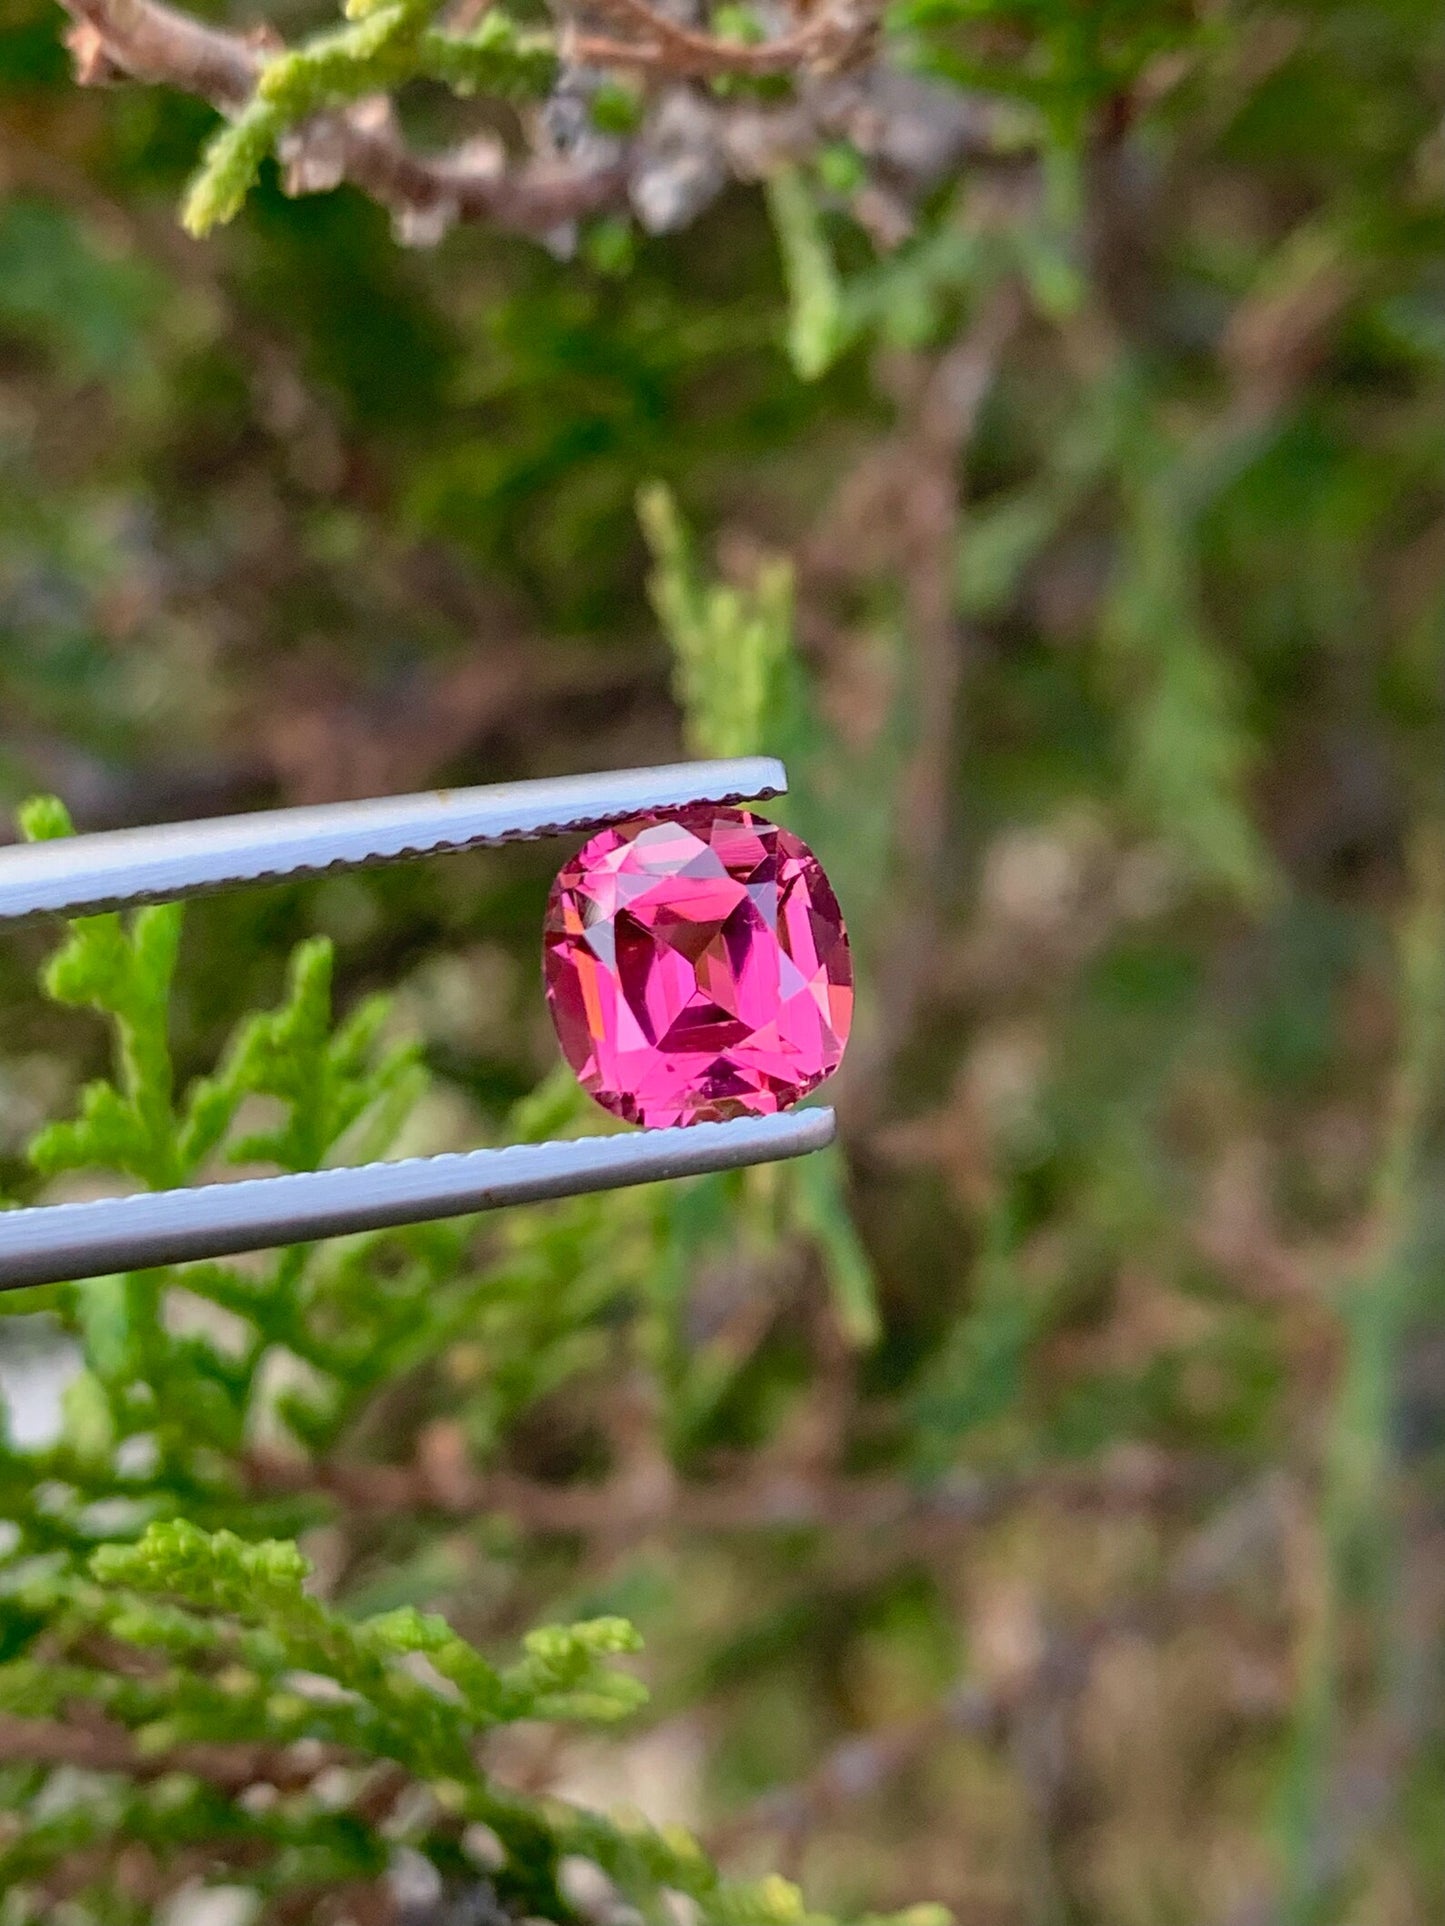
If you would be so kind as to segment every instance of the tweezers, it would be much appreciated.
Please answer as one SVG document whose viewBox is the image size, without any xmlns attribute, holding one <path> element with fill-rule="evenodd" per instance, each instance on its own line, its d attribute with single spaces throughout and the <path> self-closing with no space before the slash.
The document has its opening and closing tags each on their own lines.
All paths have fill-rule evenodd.
<svg viewBox="0 0 1445 1926">
<path fill-rule="evenodd" d="M 823 1107 L 573 1141 L 515 1145 L 91 1201 L 0 1211 L 0 1290 L 86 1278 L 408 1224 L 799 1156 L 833 1141 L 834 1113 Z M 0 922 L 50 913 L 76 916 L 429 855 L 583 832 L 644 814 L 786 794 L 785 767 L 771 758 L 746 758 L 257 813 L 157 828 L 122 830 L 0 850 Z"/>
</svg>

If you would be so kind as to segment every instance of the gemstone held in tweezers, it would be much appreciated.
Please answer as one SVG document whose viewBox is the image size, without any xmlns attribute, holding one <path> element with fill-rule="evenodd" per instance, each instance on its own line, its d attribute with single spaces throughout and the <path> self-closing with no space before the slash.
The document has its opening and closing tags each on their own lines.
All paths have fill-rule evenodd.
<svg viewBox="0 0 1445 1926">
<path fill-rule="evenodd" d="M 585 1089 L 607 1110 L 629 1121 L 653 1128 L 767 1114 L 790 1107 L 837 1069 L 847 1040 L 853 1007 L 852 957 L 837 900 L 816 856 L 794 834 L 745 809 L 709 805 L 666 817 L 649 816 L 597 833 L 560 872 L 552 888 L 545 927 L 544 968 L 547 998 L 562 1050 Z"/>
</svg>

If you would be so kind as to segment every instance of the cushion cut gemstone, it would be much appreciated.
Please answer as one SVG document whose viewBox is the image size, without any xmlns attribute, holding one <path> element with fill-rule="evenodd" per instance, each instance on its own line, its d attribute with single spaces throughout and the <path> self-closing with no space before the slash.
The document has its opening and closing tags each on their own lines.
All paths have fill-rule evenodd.
<svg viewBox="0 0 1445 1926">
<path fill-rule="evenodd" d="M 836 898 L 816 857 L 796 836 L 746 809 L 707 806 L 669 818 L 646 817 L 596 834 L 560 872 L 550 894 L 544 943 L 545 990 L 563 1052 L 584 1087 L 604 1108 L 629 1121 L 654 1127 L 771 1113 L 792 1105 L 838 1067 L 849 1031 L 853 999 L 850 949 Z"/>
</svg>

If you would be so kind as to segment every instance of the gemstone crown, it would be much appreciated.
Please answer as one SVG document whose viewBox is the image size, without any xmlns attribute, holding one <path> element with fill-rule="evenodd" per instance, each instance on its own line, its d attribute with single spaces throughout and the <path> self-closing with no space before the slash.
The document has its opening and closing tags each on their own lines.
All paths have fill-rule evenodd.
<svg viewBox="0 0 1445 1926">
<path fill-rule="evenodd" d="M 667 817 L 647 817 L 599 832 L 560 870 L 550 894 L 544 938 L 545 992 L 563 1052 L 585 1089 L 613 1115 L 653 1128 L 776 1112 L 795 1103 L 837 1069 L 847 1040 L 854 1000 L 848 938 L 834 893 L 815 855 L 796 835 L 746 809 L 708 806 Z"/>
</svg>

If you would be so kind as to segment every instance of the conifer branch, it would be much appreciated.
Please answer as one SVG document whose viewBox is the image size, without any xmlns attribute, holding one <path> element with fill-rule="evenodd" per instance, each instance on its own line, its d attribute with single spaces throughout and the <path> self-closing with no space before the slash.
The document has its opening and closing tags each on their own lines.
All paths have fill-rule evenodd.
<svg viewBox="0 0 1445 1926">
<path fill-rule="evenodd" d="M 627 30 L 626 38 L 598 36 L 567 23 L 559 32 L 522 35 L 499 13 L 488 14 L 467 34 L 434 27 L 427 0 L 352 5 L 345 26 L 290 49 L 267 35 L 244 36 L 211 27 L 158 0 L 63 0 L 73 24 L 67 39 L 81 84 L 102 84 L 122 74 L 206 98 L 228 121 L 211 141 L 187 201 L 184 222 L 197 235 L 235 215 L 269 153 L 279 154 L 290 192 L 316 191 L 348 181 L 390 210 L 404 238 L 432 242 L 457 221 L 482 221 L 542 237 L 626 200 L 632 172 L 628 150 L 618 144 L 586 161 L 538 157 L 505 164 L 493 139 L 467 141 L 436 155 L 419 154 L 403 137 L 391 105 L 391 91 L 412 78 L 434 78 L 461 94 L 544 96 L 561 65 L 656 73 L 682 82 L 839 72 L 864 56 L 878 26 L 875 0 L 836 0 L 792 30 L 768 40 L 729 39 L 684 27 L 642 0 L 604 0 L 599 10 Z"/>
<path fill-rule="evenodd" d="M 386 207 L 400 220 L 439 233 L 455 221 L 485 221 L 509 230 L 540 235 L 616 201 L 626 182 L 622 166 L 578 167 L 562 162 L 531 161 L 510 169 L 497 167 L 495 149 L 468 144 L 435 156 L 421 156 L 406 144 L 385 101 L 374 95 L 338 110 L 315 113 L 297 127 L 286 155 L 289 178 L 298 190 L 346 179 Z M 232 124 L 218 137 L 236 161 L 249 161 L 242 194 L 266 150 L 286 131 L 285 119 L 257 94 L 263 73 L 274 60 L 273 51 L 242 36 L 213 29 L 158 0 L 65 0 L 74 23 L 69 39 L 81 82 L 92 82 L 118 72 L 201 96 L 228 116 Z M 195 210 L 191 224 L 201 230 L 235 210 L 224 191 L 214 207 Z M 240 152 L 254 138 L 260 153 Z"/>
</svg>

